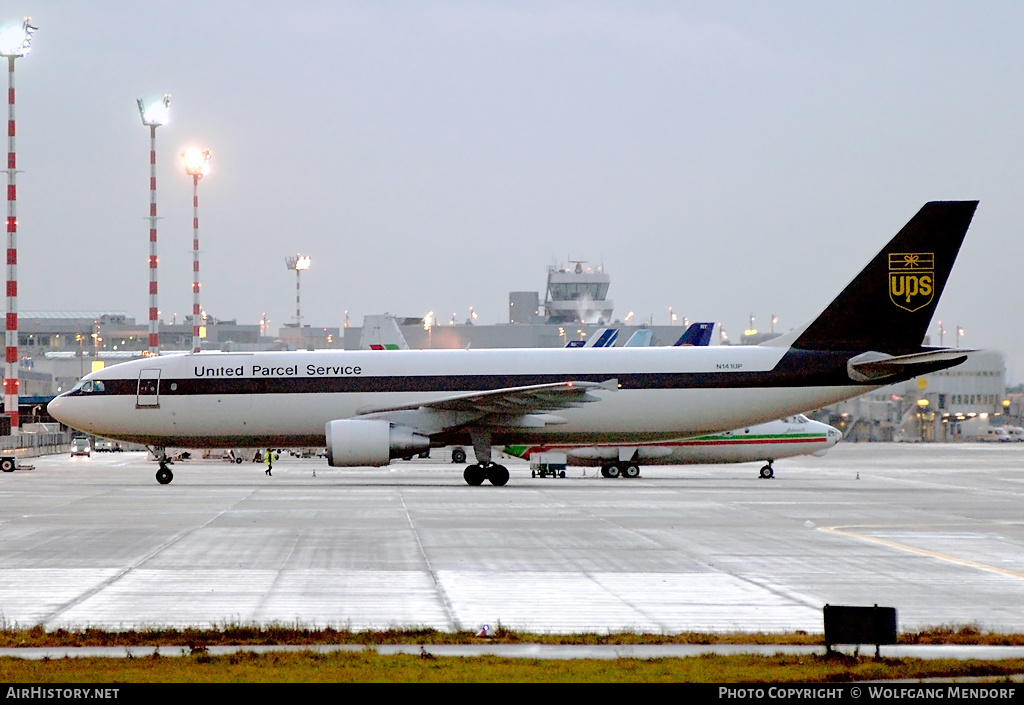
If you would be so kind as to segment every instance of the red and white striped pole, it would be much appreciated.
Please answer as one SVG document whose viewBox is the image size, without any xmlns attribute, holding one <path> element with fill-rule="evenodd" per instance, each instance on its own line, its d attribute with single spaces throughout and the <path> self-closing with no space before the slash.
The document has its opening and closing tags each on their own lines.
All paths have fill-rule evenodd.
<svg viewBox="0 0 1024 705">
<path fill-rule="evenodd" d="M 199 266 L 199 227 L 198 204 L 198 182 L 207 173 L 211 154 L 210 150 L 191 149 L 182 154 L 183 161 L 186 171 L 193 179 L 193 275 L 192 353 L 201 353 L 201 340 L 200 336 L 201 314 Z"/>
<path fill-rule="evenodd" d="M 157 198 L 156 175 L 156 129 L 167 121 L 171 95 L 165 94 L 162 103 L 147 108 L 141 99 L 137 101 L 143 124 L 150 128 L 150 211 L 148 217 L 150 221 L 149 236 L 150 247 L 149 258 L 149 328 L 148 354 L 154 356 L 159 354 L 158 266 L 157 245 Z"/>
<path fill-rule="evenodd" d="M 296 272 L 296 323 L 301 333 L 302 326 L 301 319 L 301 298 L 300 279 L 301 271 L 309 269 L 311 261 L 309 256 L 296 255 L 295 257 L 286 257 L 286 265 L 289 270 L 294 269 Z"/>
<path fill-rule="evenodd" d="M 26 55 L 30 48 L 32 33 L 37 29 L 30 25 L 30 18 L 25 18 L 21 34 L 16 37 L 17 47 L 0 47 L 0 55 L 8 59 L 9 74 L 8 111 L 8 149 L 7 172 L 8 176 L 6 229 L 7 233 L 7 269 L 5 347 L 4 408 L 11 421 L 11 435 L 18 435 L 20 431 L 19 408 L 20 404 L 19 383 L 19 344 L 17 290 L 17 227 L 16 204 L 16 177 L 17 169 L 15 143 L 15 95 L 14 72 L 16 58 Z"/>
<path fill-rule="evenodd" d="M 150 161 L 150 227 L 149 240 L 150 244 L 149 259 L 149 331 L 148 350 L 149 354 L 154 356 L 159 354 L 158 305 L 158 277 L 157 234 L 157 200 L 156 177 L 156 125 L 150 125 L 151 140 Z"/>
<path fill-rule="evenodd" d="M 198 182 L 202 175 L 193 175 L 193 208 L 194 212 L 193 223 L 193 290 L 192 337 L 192 352 L 198 354 L 201 350 L 200 327 L 201 319 L 200 289 L 199 240 L 198 197 Z"/>
<path fill-rule="evenodd" d="M 6 224 L 7 238 L 6 329 L 5 340 L 4 408 L 10 419 L 12 436 L 20 433 L 19 410 L 20 401 L 19 390 L 19 356 L 17 290 L 17 229 L 16 204 L 15 103 L 14 70 L 16 56 L 8 55 L 9 76 L 8 163 L 7 216 Z"/>
</svg>

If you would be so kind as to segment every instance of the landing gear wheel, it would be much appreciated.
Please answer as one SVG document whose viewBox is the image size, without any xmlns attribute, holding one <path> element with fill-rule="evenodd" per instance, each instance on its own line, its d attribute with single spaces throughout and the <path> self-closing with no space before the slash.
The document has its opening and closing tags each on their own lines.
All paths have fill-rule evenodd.
<svg viewBox="0 0 1024 705">
<path fill-rule="evenodd" d="M 170 483 L 173 479 L 173 475 L 171 471 L 166 467 L 161 467 L 156 474 L 156 478 L 158 483 L 166 485 Z"/>
<path fill-rule="evenodd" d="M 486 470 L 478 465 L 468 465 L 464 472 L 464 479 L 467 484 L 471 486 L 480 486 L 486 478 Z"/>
<path fill-rule="evenodd" d="M 771 463 L 762 467 L 759 474 L 761 479 L 772 479 L 774 476 L 774 472 Z"/>
<path fill-rule="evenodd" d="M 602 476 L 606 478 L 615 478 L 619 477 L 620 473 L 619 468 L 614 465 L 609 465 L 603 467 L 601 471 Z"/>
<path fill-rule="evenodd" d="M 622 477 L 631 479 L 640 477 L 640 469 L 638 465 L 633 463 L 627 463 L 621 467 L 621 473 Z"/>
<path fill-rule="evenodd" d="M 452 450 L 451 457 L 452 463 L 459 464 L 465 462 L 467 457 L 465 451 L 461 448 L 456 448 Z"/>
<path fill-rule="evenodd" d="M 487 478 L 493 486 L 502 486 L 506 485 L 509 479 L 509 472 L 506 467 L 495 464 L 490 466 L 486 470 Z"/>
<path fill-rule="evenodd" d="M 236 464 L 240 464 L 243 462 L 243 458 L 240 456 L 236 456 L 238 457 L 235 457 L 234 461 Z"/>
</svg>

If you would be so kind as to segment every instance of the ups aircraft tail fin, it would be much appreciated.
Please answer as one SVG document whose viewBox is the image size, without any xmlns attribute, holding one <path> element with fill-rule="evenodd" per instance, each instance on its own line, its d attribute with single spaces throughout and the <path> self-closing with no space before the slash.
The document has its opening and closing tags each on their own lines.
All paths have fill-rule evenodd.
<svg viewBox="0 0 1024 705">
<path fill-rule="evenodd" d="M 927 202 L 921 209 L 830 304 L 820 315 L 805 327 L 768 343 L 772 345 L 787 345 L 803 350 L 876 351 L 892 355 L 904 355 L 921 351 L 924 337 L 977 206 L 977 201 Z"/>
</svg>

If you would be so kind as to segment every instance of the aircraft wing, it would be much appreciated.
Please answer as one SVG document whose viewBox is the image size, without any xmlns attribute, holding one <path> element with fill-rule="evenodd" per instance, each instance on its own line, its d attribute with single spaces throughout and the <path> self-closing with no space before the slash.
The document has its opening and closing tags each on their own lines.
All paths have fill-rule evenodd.
<svg viewBox="0 0 1024 705">
<path fill-rule="evenodd" d="M 617 378 L 602 382 L 572 381 L 516 387 L 450 396 L 419 403 L 387 407 L 369 407 L 359 410 L 359 418 L 375 418 L 411 426 L 422 433 L 433 434 L 469 425 L 533 427 L 541 427 L 551 424 L 565 423 L 566 419 L 546 412 L 576 407 L 583 403 L 599 401 L 600 397 L 590 393 L 596 390 L 614 391 L 618 389 Z"/>
</svg>

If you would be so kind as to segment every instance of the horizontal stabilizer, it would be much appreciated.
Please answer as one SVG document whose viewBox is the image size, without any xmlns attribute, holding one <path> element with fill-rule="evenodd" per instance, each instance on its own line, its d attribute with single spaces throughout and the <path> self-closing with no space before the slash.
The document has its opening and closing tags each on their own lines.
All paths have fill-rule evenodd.
<svg viewBox="0 0 1024 705">
<path fill-rule="evenodd" d="M 958 349 L 942 349 L 898 356 L 893 356 L 873 351 L 867 352 L 850 359 L 847 364 L 848 374 L 851 379 L 858 382 L 870 382 L 898 375 L 905 377 L 925 373 L 937 368 L 946 368 L 959 364 L 967 359 L 967 354 L 972 350 Z M 919 368 L 919 373 L 914 369 Z"/>
</svg>

